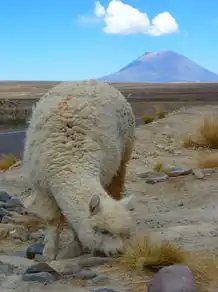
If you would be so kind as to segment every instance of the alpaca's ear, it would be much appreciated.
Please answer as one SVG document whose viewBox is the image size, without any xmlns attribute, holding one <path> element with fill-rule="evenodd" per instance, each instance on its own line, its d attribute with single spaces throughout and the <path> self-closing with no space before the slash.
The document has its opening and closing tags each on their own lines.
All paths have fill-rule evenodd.
<svg viewBox="0 0 218 292">
<path fill-rule="evenodd" d="M 125 206 L 127 209 L 127 210 L 132 211 L 135 209 L 135 201 L 136 197 L 134 195 L 130 195 L 126 197 L 121 200 L 121 201 Z"/>
<path fill-rule="evenodd" d="M 93 216 L 100 212 L 100 197 L 97 195 L 93 195 L 91 199 L 90 198 L 89 207 L 90 215 Z"/>
</svg>

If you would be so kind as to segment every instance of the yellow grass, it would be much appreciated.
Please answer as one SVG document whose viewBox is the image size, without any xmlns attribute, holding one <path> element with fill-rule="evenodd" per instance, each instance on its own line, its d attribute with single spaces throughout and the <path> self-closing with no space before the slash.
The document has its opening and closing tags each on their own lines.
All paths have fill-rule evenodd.
<svg viewBox="0 0 218 292">
<path fill-rule="evenodd" d="M 214 116 L 209 117 L 205 117 L 203 123 L 200 127 L 198 131 L 196 136 L 194 138 L 191 136 L 185 138 L 184 143 L 184 147 L 189 148 L 201 148 L 218 149 L 218 116 L 212 115 Z"/>
<path fill-rule="evenodd" d="M 147 115 L 145 116 L 144 117 L 144 123 L 146 124 L 150 123 L 154 121 L 154 117 L 150 116 L 151 115 Z"/>
<path fill-rule="evenodd" d="M 0 158 L 0 171 L 5 171 L 13 167 L 13 166 L 17 166 L 21 163 L 20 162 L 14 155 L 10 154 L 8 155 L 2 155 Z"/>
<path fill-rule="evenodd" d="M 153 171 L 158 172 L 165 172 L 166 173 L 170 171 L 170 168 L 168 168 L 164 167 L 164 163 L 161 161 L 157 161 L 154 166 L 153 169 Z"/>
<path fill-rule="evenodd" d="M 142 235 L 137 237 L 135 241 L 131 244 L 127 245 L 124 254 L 120 257 L 120 264 L 129 270 L 141 272 L 144 271 L 144 273 L 148 275 L 156 271 L 162 267 L 171 265 L 176 264 L 184 264 L 188 266 L 194 274 L 196 282 L 198 286 L 199 291 L 204 292 L 209 290 L 209 285 L 218 287 L 218 258 L 214 256 L 202 254 L 198 253 L 188 252 L 170 242 L 154 242 L 149 235 L 144 236 Z"/>
<path fill-rule="evenodd" d="M 198 166 L 201 168 L 217 168 L 218 166 L 218 153 L 215 153 L 211 152 L 209 153 L 204 153 L 200 155 L 199 156 L 197 160 Z"/>
</svg>

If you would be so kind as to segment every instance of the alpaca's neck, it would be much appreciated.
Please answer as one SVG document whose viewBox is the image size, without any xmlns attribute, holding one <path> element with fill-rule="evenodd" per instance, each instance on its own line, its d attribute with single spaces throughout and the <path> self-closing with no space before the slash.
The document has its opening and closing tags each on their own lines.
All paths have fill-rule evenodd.
<svg viewBox="0 0 218 292">
<path fill-rule="evenodd" d="M 92 196 L 93 194 L 97 194 L 103 197 L 108 197 L 100 182 L 100 177 L 96 173 L 92 173 L 88 168 L 88 172 L 85 168 L 85 170 L 78 169 L 78 171 L 71 172 L 64 171 L 66 172 L 62 172 L 57 176 L 51 180 L 51 184 L 50 187 L 52 191 L 52 192 L 65 193 L 70 193 L 73 195 L 71 196 L 80 197 L 85 197 L 88 201 Z"/>
</svg>

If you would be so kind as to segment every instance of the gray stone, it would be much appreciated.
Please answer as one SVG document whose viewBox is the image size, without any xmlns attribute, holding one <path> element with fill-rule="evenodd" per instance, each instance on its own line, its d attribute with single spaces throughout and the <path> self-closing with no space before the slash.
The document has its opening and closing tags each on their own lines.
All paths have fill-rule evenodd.
<svg viewBox="0 0 218 292">
<path fill-rule="evenodd" d="M 9 211 L 3 208 L 0 208 L 0 222 L 3 223 L 5 223 L 1 221 L 3 221 L 5 216 L 11 216 Z"/>
<path fill-rule="evenodd" d="M 7 215 L 6 215 L 2 217 L 1 222 L 2 223 L 6 224 L 10 223 L 14 223 L 14 221 L 12 217 Z"/>
<path fill-rule="evenodd" d="M 107 276 L 103 275 L 98 275 L 92 279 L 92 282 L 95 283 L 104 283 L 108 281 L 109 279 Z"/>
<path fill-rule="evenodd" d="M 82 270 L 78 272 L 73 275 L 74 277 L 74 278 L 86 280 L 92 279 L 98 275 L 93 271 L 88 269 L 86 270 Z"/>
<path fill-rule="evenodd" d="M 194 280 L 194 277 L 191 271 L 187 266 L 181 265 L 173 265 L 171 266 L 165 267 L 159 270 L 155 275 L 149 282 L 147 287 L 147 291 L 150 292 L 197 292 L 196 284 Z"/>
<path fill-rule="evenodd" d="M 201 169 L 194 169 L 193 168 L 192 173 L 195 177 L 197 179 L 204 179 L 204 175 L 205 176 Z"/>
<path fill-rule="evenodd" d="M 7 200 L 6 204 L 6 208 L 9 210 L 14 210 L 18 207 L 24 207 L 20 200 L 17 198 L 12 198 L 8 200 Z"/>
<path fill-rule="evenodd" d="M 49 273 L 53 275 L 56 279 L 60 276 L 58 272 L 56 271 L 51 267 L 50 267 L 48 263 L 38 263 L 34 265 L 33 265 L 26 269 L 25 274 L 35 274 L 43 272 Z"/>
<path fill-rule="evenodd" d="M 44 244 L 35 244 L 31 245 L 27 248 L 26 253 L 26 257 L 29 259 L 34 259 L 36 254 L 40 254 L 41 255 L 43 254 Z"/>
<path fill-rule="evenodd" d="M 21 206 L 19 206 L 15 208 L 14 211 L 19 214 L 24 215 L 28 215 L 28 211 L 23 207 Z"/>
<path fill-rule="evenodd" d="M 33 281 L 42 283 L 46 284 L 47 283 L 52 283 L 57 280 L 56 279 L 53 275 L 47 272 L 41 272 L 37 273 L 29 274 L 25 274 L 22 276 L 22 280 L 25 281 Z"/>
<path fill-rule="evenodd" d="M 11 197 L 6 191 L 2 190 L 0 190 L 0 201 L 3 202 L 7 202 L 10 198 L 11 200 Z"/>
</svg>

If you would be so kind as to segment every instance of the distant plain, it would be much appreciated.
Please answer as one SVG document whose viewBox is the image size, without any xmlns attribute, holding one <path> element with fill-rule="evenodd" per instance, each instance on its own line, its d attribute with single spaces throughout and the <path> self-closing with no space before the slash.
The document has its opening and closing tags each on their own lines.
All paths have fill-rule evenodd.
<svg viewBox="0 0 218 292">
<path fill-rule="evenodd" d="M 196 105 L 213 104 L 218 104 L 218 83 L 111 83 L 123 93 L 131 104 L 136 117 L 137 118 L 143 117 L 145 114 L 153 115 L 157 107 L 161 108 L 167 112 L 175 110 L 183 106 L 188 107 Z M 51 88 L 60 83 L 57 81 L 0 81 L 0 130 L 3 130 L 19 128 L 25 128 L 25 120 L 30 115 L 32 106 L 37 100 Z"/>
</svg>

